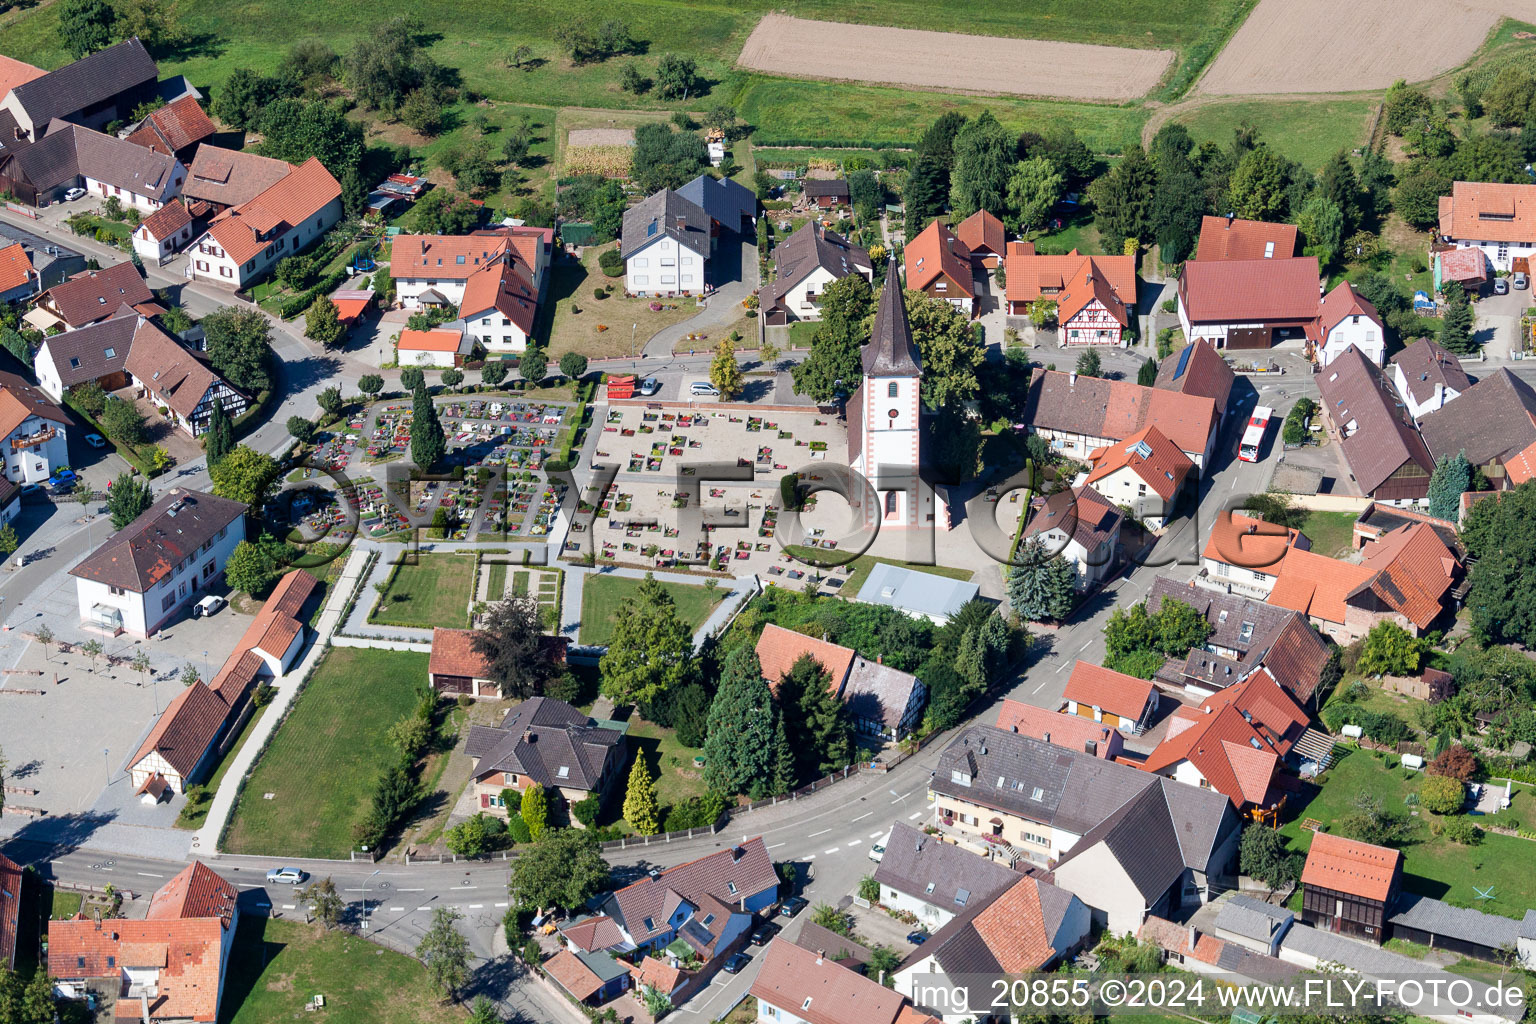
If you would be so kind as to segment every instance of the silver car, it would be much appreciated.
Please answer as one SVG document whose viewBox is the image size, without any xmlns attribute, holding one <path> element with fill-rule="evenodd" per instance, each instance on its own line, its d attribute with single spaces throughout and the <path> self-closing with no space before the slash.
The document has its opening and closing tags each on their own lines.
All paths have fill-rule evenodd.
<svg viewBox="0 0 1536 1024">
<path fill-rule="evenodd" d="M 283 867 L 269 870 L 266 875 L 266 881 L 270 884 L 285 884 L 296 885 L 300 884 L 308 877 L 307 873 L 295 867 Z"/>
</svg>

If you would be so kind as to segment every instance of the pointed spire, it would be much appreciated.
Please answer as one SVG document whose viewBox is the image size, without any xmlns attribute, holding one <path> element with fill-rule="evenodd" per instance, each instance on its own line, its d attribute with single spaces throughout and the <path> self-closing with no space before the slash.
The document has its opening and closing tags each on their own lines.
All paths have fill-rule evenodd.
<svg viewBox="0 0 1536 1024">
<path fill-rule="evenodd" d="M 919 376 L 921 372 L 920 357 L 912 338 L 904 301 L 903 287 L 893 254 L 889 262 L 882 292 L 879 299 L 870 343 L 864 349 L 862 363 L 865 375 L 873 377 L 902 377 Z"/>
</svg>

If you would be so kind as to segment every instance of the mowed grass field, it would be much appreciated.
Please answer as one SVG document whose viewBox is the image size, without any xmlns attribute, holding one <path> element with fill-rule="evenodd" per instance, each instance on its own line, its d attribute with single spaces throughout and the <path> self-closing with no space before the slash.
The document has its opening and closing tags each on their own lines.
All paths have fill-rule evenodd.
<svg viewBox="0 0 1536 1024">
<path fill-rule="evenodd" d="M 423 553 L 418 556 L 416 564 L 401 564 L 395 572 L 370 619 L 375 624 L 421 627 L 439 626 L 453 628 L 467 628 L 469 624 L 468 607 L 474 596 L 475 578 L 475 559 L 470 555 L 435 553 Z"/>
<path fill-rule="evenodd" d="M 415 707 L 418 688 L 425 683 L 428 655 L 421 653 L 333 647 L 318 668 L 254 768 L 235 809 L 224 846 L 231 853 L 284 855 L 294 857 L 345 858 L 351 849 L 350 827 L 366 812 L 384 759 L 381 751 L 393 756 L 386 736 L 388 729 Z"/>
<path fill-rule="evenodd" d="M 1364 144 L 1371 116 L 1379 100 L 1379 95 L 1370 94 L 1348 99 L 1293 100 L 1246 100 L 1210 103 L 1174 118 L 1185 124 L 1196 144 L 1209 140 L 1223 147 L 1230 145 L 1235 127 L 1246 121 L 1257 128 L 1261 139 L 1270 142 L 1280 153 L 1314 171 L 1341 149 L 1347 151 Z"/>
<path fill-rule="evenodd" d="M 583 583 L 580 635 L 581 644 L 606 644 L 609 640 L 624 601 L 637 596 L 641 580 L 604 574 L 588 574 Z M 679 584 L 662 582 L 662 586 L 672 597 L 679 616 L 695 630 L 702 625 L 727 592 L 723 587 L 708 589 L 701 585 Z"/>
</svg>

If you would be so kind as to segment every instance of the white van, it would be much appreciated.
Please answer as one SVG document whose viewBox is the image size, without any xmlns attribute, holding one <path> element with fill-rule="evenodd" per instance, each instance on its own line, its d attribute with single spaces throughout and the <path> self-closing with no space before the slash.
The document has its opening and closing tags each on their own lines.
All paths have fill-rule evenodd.
<svg viewBox="0 0 1536 1024">
<path fill-rule="evenodd" d="M 869 859 L 878 863 L 882 861 L 886 846 L 890 840 L 892 832 L 888 831 L 885 835 L 878 840 L 870 849 L 868 853 Z"/>
</svg>

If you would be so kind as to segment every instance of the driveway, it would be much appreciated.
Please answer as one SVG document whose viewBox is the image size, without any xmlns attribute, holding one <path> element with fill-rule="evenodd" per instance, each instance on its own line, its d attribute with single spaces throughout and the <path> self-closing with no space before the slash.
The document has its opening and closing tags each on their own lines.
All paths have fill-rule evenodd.
<svg viewBox="0 0 1536 1024">
<path fill-rule="evenodd" d="M 1488 295 L 1478 300 L 1474 306 L 1476 317 L 1474 337 L 1481 344 L 1484 357 L 1496 359 L 1508 359 L 1512 349 L 1518 348 L 1520 315 L 1533 301 L 1531 290 L 1511 290 L 1507 295 Z"/>
<path fill-rule="evenodd" d="M 724 242 L 711 262 L 710 275 L 715 280 L 726 280 L 707 300 L 705 309 L 691 318 L 663 329 L 647 340 L 643 352 L 645 358 L 671 358 L 676 345 L 688 334 L 697 331 L 709 333 L 711 328 L 719 328 L 733 323 L 744 315 L 741 303 L 758 288 L 760 278 L 755 244 L 742 236 L 739 242 L 739 250 L 733 254 Z"/>
</svg>

